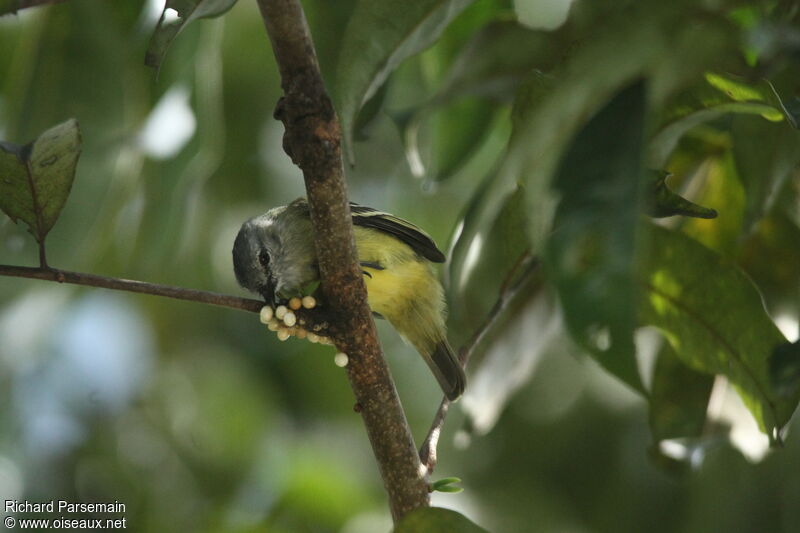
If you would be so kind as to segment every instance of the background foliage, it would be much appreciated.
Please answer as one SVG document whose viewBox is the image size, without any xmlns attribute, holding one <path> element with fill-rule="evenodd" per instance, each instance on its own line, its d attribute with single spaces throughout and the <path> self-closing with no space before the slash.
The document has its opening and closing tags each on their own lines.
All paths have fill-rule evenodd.
<svg viewBox="0 0 800 533">
<path fill-rule="evenodd" d="M 393 3 L 304 1 L 323 71 L 337 103 L 348 140 L 350 197 L 417 222 L 450 252 L 443 274 L 451 307 L 450 334 L 454 346 L 467 340 L 509 283 L 523 283 L 471 360 L 469 391 L 448 423 L 436 475 L 463 477 L 464 493 L 434 495 L 434 504 L 458 510 L 490 531 L 795 531 L 799 525 L 800 443 L 792 432 L 800 382 L 800 268 L 798 6 L 789 1 L 585 1 L 420 0 L 399 11 Z M 391 528 L 383 493 L 344 375 L 332 363 L 331 350 L 294 340 L 281 344 L 250 315 L 180 302 L 0 278 L 0 494 L 5 499 L 123 501 L 136 531 L 376 532 Z M 229 260 L 233 238 L 242 220 L 302 195 L 302 180 L 281 149 L 282 126 L 271 118 L 280 85 L 255 2 L 171 2 L 189 21 L 162 20 L 162 33 L 150 40 L 161 13 L 158 2 L 70 1 L 52 8 L 27 10 L 0 20 L 0 139 L 22 144 L 73 116 L 80 120 L 83 146 L 71 194 L 48 238 L 49 263 L 62 268 L 239 294 Z M 438 388 L 416 356 L 384 323 L 381 333 L 413 431 L 421 439 L 439 399 Z M 0 264 L 35 265 L 39 250 L 23 225 L 0 219 Z M 527 277 L 519 258 L 540 256 L 541 268 Z M 715 208 L 718 218 L 649 218 L 676 212 L 706 216 Z"/>
</svg>

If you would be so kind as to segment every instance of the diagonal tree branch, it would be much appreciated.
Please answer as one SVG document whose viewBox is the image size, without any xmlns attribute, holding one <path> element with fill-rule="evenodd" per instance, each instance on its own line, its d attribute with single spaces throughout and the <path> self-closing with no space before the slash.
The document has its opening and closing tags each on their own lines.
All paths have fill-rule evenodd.
<svg viewBox="0 0 800 533">
<path fill-rule="evenodd" d="M 324 86 L 303 10 L 298 0 L 258 0 L 280 73 L 284 95 L 276 107 L 275 117 L 285 124 L 284 150 L 303 171 L 314 230 L 314 238 L 321 276 L 321 288 L 332 316 L 335 342 L 338 349 L 349 355 L 347 373 L 388 494 L 392 515 L 396 521 L 413 509 L 429 505 L 428 487 L 410 430 L 378 341 L 360 270 L 357 266 L 351 216 L 344 181 L 339 122 Z"/>
</svg>

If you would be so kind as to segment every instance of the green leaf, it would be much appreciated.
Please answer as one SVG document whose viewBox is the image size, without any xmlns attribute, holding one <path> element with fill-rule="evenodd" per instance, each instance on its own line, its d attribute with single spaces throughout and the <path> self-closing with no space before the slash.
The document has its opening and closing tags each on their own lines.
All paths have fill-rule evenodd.
<svg viewBox="0 0 800 533">
<path fill-rule="evenodd" d="M 747 114 L 763 116 L 774 112 L 775 108 L 769 104 L 757 103 L 724 103 L 694 112 L 676 119 L 662 127 L 654 136 L 648 146 L 648 152 L 647 161 L 649 166 L 653 167 L 662 168 L 666 166 L 669 157 L 675 149 L 679 141 L 688 131 L 697 126 L 716 119 L 728 114 Z"/>
<path fill-rule="evenodd" d="M 796 396 L 800 390 L 800 340 L 793 343 L 785 343 L 780 345 L 774 349 L 770 357 L 769 364 L 770 378 L 772 386 L 778 395 L 789 398 Z"/>
<path fill-rule="evenodd" d="M 431 484 L 431 491 L 435 491 L 449 493 L 459 493 L 463 491 L 463 488 L 452 485 L 456 483 L 461 483 L 462 479 L 455 477 L 450 477 L 438 480 Z"/>
<path fill-rule="evenodd" d="M 346 29 L 337 69 L 336 92 L 337 109 L 340 117 L 349 160 L 353 162 L 352 144 L 354 127 L 358 113 L 365 102 L 370 99 L 403 60 L 418 53 L 434 43 L 450 22 L 474 0 L 420 0 L 403 4 L 401 9 L 396 3 L 379 0 L 360 0 Z"/>
<path fill-rule="evenodd" d="M 446 477 L 448 478 L 443 478 L 432 483 L 432 487 L 434 490 L 443 486 L 444 486 L 456 483 L 461 483 L 461 479 L 457 477 Z"/>
<path fill-rule="evenodd" d="M 749 116 L 736 116 L 733 122 L 731 132 L 733 139 L 733 155 L 739 178 L 745 190 L 746 198 L 744 227 L 747 232 L 768 212 L 785 182 L 800 163 L 800 132 L 783 123 L 774 124 Z"/>
<path fill-rule="evenodd" d="M 561 196 L 554 223 L 555 230 L 546 248 L 546 266 L 559 294 L 567 326 L 573 338 L 586 349 L 608 370 L 639 391 L 643 389 L 637 367 L 633 337 L 636 319 L 636 286 L 633 278 L 637 221 L 642 187 L 641 155 L 645 108 L 645 84 L 640 81 L 623 90 L 589 121 L 576 137 L 564 158 L 553 185 Z"/>
<path fill-rule="evenodd" d="M 681 94 L 672 105 L 657 133 L 653 137 L 648 148 L 648 164 L 656 169 L 665 167 L 668 159 L 683 135 L 700 124 L 712 121 L 729 114 L 740 115 L 757 115 L 770 122 L 780 122 L 786 117 L 791 124 L 792 117 L 785 112 L 785 106 L 769 82 L 763 80 L 757 84 L 751 84 L 728 75 L 724 76 L 718 73 L 708 72 L 704 75 L 704 83 L 695 86 Z"/>
<path fill-rule="evenodd" d="M 489 533 L 484 529 L 478 526 L 456 511 L 435 507 L 419 508 L 405 516 L 394 528 L 393 533 Z"/>
<path fill-rule="evenodd" d="M 713 209 L 703 207 L 693 203 L 685 199 L 668 188 L 666 184 L 666 180 L 671 174 L 664 171 L 650 171 L 652 183 L 646 195 L 645 204 L 646 211 L 650 216 L 658 218 L 676 215 L 680 215 L 698 218 L 712 219 L 717 217 L 717 212 Z"/>
<path fill-rule="evenodd" d="M 652 436 L 656 442 L 667 439 L 686 438 L 695 438 L 700 436 L 706 423 L 706 414 L 714 380 L 713 376 L 693 370 L 678 358 L 671 346 L 667 343 L 661 349 L 655 366 L 649 398 L 649 422 Z"/>
<path fill-rule="evenodd" d="M 730 262 L 681 233 L 648 224 L 641 229 L 643 241 L 648 243 L 647 251 L 639 257 L 638 276 L 641 287 L 640 318 L 642 323 L 658 327 L 684 364 L 703 373 L 724 375 L 736 389 L 764 432 L 771 436 L 788 421 L 800 398 L 800 392 L 788 397 L 778 395 L 771 385 L 769 367 L 770 354 L 786 340 L 766 313 L 759 292 L 746 275 Z"/>
<path fill-rule="evenodd" d="M 24 146 L 19 146 L 9 143 L 0 143 L 0 208 L 14 221 L 23 220 L 29 227 L 30 231 L 39 243 L 43 242 L 47 234 L 55 223 L 68 197 L 74 179 L 77 163 L 81 149 L 81 140 L 79 126 L 77 120 L 71 119 L 44 132 L 34 141 Z"/>
<path fill-rule="evenodd" d="M 494 189 L 494 176 L 490 174 L 487 180 L 476 191 L 460 224 L 460 230 L 453 244 L 447 281 L 451 328 L 456 337 L 469 337 L 484 319 L 496 300 L 504 283 L 521 257 L 530 247 L 530 240 L 526 230 L 529 224 L 528 214 L 525 210 L 525 191 L 521 186 L 505 194 L 497 212 L 483 213 L 486 195 L 499 194 Z"/>
<path fill-rule="evenodd" d="M 522 387 L 526 386 L 535 373 L 540 363 L 554 346 L 568 344 L 561 334 L 563 327 L 554 292 L 541 283 L 541 276 L 532 271 L 522 281 L 519 290 L 507 303 L 475 349 L 470 360 L 470 383 L 461 402 L 461 406 L 468 419 L 467 430 L 480 435 L 490 432 L 502 414 L 506 405 Z"/>
<path fill-rule="evenodd" d="M 422 106 L 411 113 L 394 113 L 395 122 L 400 129 L 406 155 L 412 174 L 418 178 L 429 176 L 436 181 L 441 181 L 450 177 L 461 168 L 478 149 L 486 138 L 495 120 L 496 110 L 494 105 L 484 100 L 471 98 L 461 100 L 445 107 L 437 108 L 436 104 Z M 419 144 L 420 130 L 427 118 L 432 122 L 433 137 L 431 162 L 425 163 Z"/>
<path fill-rule="evenodd" d="M 151 38 L 145 57 L 145 65 L 159 69 L 174 38 L 191 22 L 199 18 L 210 18 L 219 16 L 230 10 L 237 0 L 167 0 L 158 23 Z"/>
<path fill-rule="evenodd" d="M 435 101 L 447 100 L 462 95 L 475 95 L 503 101 L 512 98 L 515 91 L 534 68 L 544 71 L 550 70 L 559 56 L 558 50 L 565 40 L 562 35 L 529 30 L 510 20 L 499 20 L 489 24 L 476 33 L 462 48 L 454 59 L 442 85 L 434 98 Z"/>
</svg>

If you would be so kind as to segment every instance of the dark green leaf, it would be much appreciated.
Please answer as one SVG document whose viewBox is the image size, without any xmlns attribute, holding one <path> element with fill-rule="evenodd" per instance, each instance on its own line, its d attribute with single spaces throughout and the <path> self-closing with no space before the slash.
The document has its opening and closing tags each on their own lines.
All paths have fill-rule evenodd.
<svg viewBox="0 0 800 533">
<path fill-rule="evenodd" d="M 784 112 L 782 103 L 767 81 L 763 81 L 757 84 L 751 84 L 733 77 L 714 73 L 706 73 L 702 84 L 697 85 L 686 91 L 677 98 L 662 125 L 652 139 L 648 148 L 648 164 L 653 167 L 662 168 L 666 166 L 668 158 L 683 135 L 696 126 L 715 120 L 728 114 L 743 115 L 758 115 L 770 122 L 779 122 L 788 117 Z"/>
<path fill-rule="evenodd" d="M 748 232 L 753 226 L 770 208 L 782 186 L 800 162 L 800 132 L 783 123 L 773 124 L 752 116 L 736 116 L 732 124 L 733 154 L 739 178 L 745 190 L 746 198 L 744 227 Z"/>
<path fill-rule="evenodd" d="M 433 507 L 416 509 L 404 517 L 394 528 L 394 533 L 488 533 L 485 529 L 481 528 L 459 513 L 448 509 Z"/>
<path fill-rule="evenodd" d="M 800 340 L 793 343 L 785 343 L 780 345 L 774 349 L 770 357 L 769 364 L 770 378 L 772 386 L 778 395 L 789 398 L 797 396 L 800 389 Z"/>
<path fill-rule="evenodd" d="M 714 379 L 712 375 L 700 373 L 690 368 L 679 359 L 670 345 L 666 344 L 660 349 L 654 371 L 649 399 L 649 419 L 652 436 L 656 442 L 667 439 L 684 438 L 695 438 L 700 436 L 706 422 L 706 415 Z"/>
<path fill-rule="evenodd" d="M 406 3 L 399 9 L 397 4 L 380 0 L 360 0 L 346 29 L 337 70 L 336 100 L 349 159 L 353 161 L 352 142 L 356 117 L 364 103 L 374 95 L 392 72 L 403 60 L 423 50 L 434 43 L 444 29 L 461 12 L 474 0 L 424 0 Z"/>
<path fill-rule="evenodd" d="M 640 203 L 642 175 L 641 158 L 645 108 L 645 84 L 637 82 L 621 92 L 598 113 L 578 134 L 564 158 L 553 185 L 561 196 L 554 224 L 556 229 L 545 250 L 549 274 L 558 291 L 567 325 L 573 338 L 591 353 L 607 369 L 637 390 L 643 390 L 637 367 L 633 337 L 636 313 L 636 286 L 633 278 L 637 221 Z"/>
<path fill-rule="evenodd" d="M 702 207 L 685 199 L 668 188 L 665 181 L 671 174 L 664 171 L 649 171 L 652 182 L 646 194 L 645 205 L 646 212 L 651 216 L 658 218 L 680 215 L 698 218 L 712 219 L 717 217 L 717 212 L 713 209 Z"/>
<path fill-rule="evenodd" d="M 174 38 L 191 22 L 199 18 L 210 18 L 219 16 L 225 13 L 235 4 L 237 0 L 167 0 L 158 23 L 151 38 L 145 58 L 145 65 L 159 69 Z"/>
<path fill-rule="evenodd" d="M 679 118 L 667 124 L 657 132 L 649 144 L 647 161 L 649 166 L 662 168 L 666 166 L 669 156 L 674 150 L 683 135 L 696 126 L 714 120 L 727 114 L 748 114 L 764 116 L 774 112 L 775 108 L 768 104 L 760 103 L 737 103 L 733 102 L 715 105 L 706 109 L 702 109 Z"/>
<path fill-rule="evenodd" d="M 656 326 L 670 343 L 680 359 L 693 369 L 710 374 L 724 374 L 736 389 L 764 432 L 771 436 L 788 421 L 800 398 L 800 392 L 788 397 L 779 396 L 770 385 L 769 355 L 786 340 L 765 312 L 760 294 L 747 276 L 727 260 L 679 232 L 671 231 L 648 223 L 641 230 L 643 241 L 648 243 L 647 253 L 641 254 L 638 275 L 642 290 L 640 316 L 642 323 Z"/>
<path fill-rule="evenodd" d="M 37 241 L 41 243 L 55 223 L 69 194 L 74 178 L 81 147 L 81 140 L 78 122 L 73 118 L 42 133 L 35 141 L 24 146 L 17 146 L 10 143 L 0 143 L 0 207 L 13 221 L 22 220 L 27 224 Z"/>
<path fill-rule="evenodd" d="M 447 100 L 462 95 L 475 95 L 498 100 L 506 100 L 511 98 L 516 90 L 534 67 L 543 71 L 551 70 L 559 56 L 558 45 L 562 44 L 557 35 L 534 31 L 524 28 L 514 21 L 503 20 L 490 23 L 475 34 L 456 56 L 442 86 L 438 91 L 434 99 L 438 101 Z"/>
</svg>

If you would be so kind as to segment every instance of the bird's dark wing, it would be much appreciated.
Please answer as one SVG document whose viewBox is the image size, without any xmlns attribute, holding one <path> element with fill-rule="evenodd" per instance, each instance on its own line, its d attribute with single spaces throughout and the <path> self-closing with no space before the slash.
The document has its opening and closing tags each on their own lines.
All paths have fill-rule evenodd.
<svg viewBox="0 0 800 533">
<path fill-rule="evenodd" d="M 445 255 L 438 248 L 430 236 L 418 227 L 411 223 L 388 213 L 382 212 L 369 207 L 350 202 L 351 211 L 354 225 L 371 228 L 391 235 L 405 243 L 421 256 L 433 262 L 441 263 L 446 261 Z M 308 210 L 308 204 L 304 197 L 294 201 L 291 205 Z"/>
<path fill-rule="evenodd" d="M 408 245 L 416 252 L 430 261 L 440 263 L 445 262 L 445 256 L 438 248 L 430 236 L 418 227 L 406 221 L 388 213 L 378 211 L 369 207 L 350 202 L 354 225 L 375 229 L 384 232 L 397 238 Z"/>
</svg>

